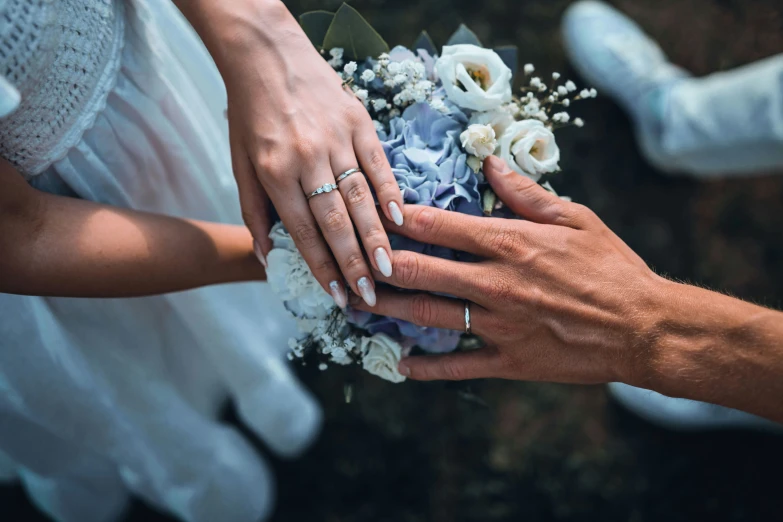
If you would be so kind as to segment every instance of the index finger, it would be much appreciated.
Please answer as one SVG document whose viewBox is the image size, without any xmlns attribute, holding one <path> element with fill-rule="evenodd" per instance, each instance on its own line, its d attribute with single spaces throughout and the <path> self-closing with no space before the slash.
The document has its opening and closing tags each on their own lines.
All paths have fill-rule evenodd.
<svg viewBox="0 0 783 522">
<path fill-rule="evenodd" d="M 489 258 L 505 253 L 523 241 L 523 229 L 531 224 L 516 220 L 471 216 L 457 212 L 441 210 L 436 208 L 416 205 L 406 205 L 404 212 L 404 226 L 398 226 L 385 219 L 384 224 L 388 231 L 423 243 L 441 246 Z"/>
<path fill-rule="evenodd" d="M 386 277 L 381 274 L 376 274 L 376 280 L 404 289 L 420 290 L 463 298 L 484 305 L 491 286 L 492 273 L 489 268 L 480 263 L 467 263 L 438 258 L 408 251 L 395 251 L 393 262 L 395 269 L 391 277 Z"/>
</svg>

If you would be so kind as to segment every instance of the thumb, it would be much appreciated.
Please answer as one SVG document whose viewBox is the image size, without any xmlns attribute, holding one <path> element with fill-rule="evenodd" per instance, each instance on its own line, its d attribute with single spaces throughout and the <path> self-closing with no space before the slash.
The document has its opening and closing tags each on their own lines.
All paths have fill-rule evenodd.
<svg viewBox="0 0 783 522">
<path fill-rule="evenodd" d="M 501 369 L 500 360 L 494 347 L 486 347 L 475 351 L 454 354 L 426 356 L 416 356 L 403 358 L 398 366 L 398 371 L 410 379 L 423 381 L 438 380 L 450 380 L 454 381 L 483 378 L 498 377 Z"/>
<path fill-rule="evenodd" d="M 546 190 L 531 179 L 510 169 L 504 160 L 496 156 L 489 156 L 484 163 L 484 175 L 497 195 L 513 212 L 521 217 L 543 224 L 555 224 L 563 218 L 566 202 Z"/>
</svg>

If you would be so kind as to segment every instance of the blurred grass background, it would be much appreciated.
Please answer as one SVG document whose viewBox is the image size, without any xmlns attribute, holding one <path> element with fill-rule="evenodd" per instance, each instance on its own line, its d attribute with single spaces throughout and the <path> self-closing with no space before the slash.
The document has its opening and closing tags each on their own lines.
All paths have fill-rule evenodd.
<svg viewBox="0 0 783 522">
<path fill-rule="evenodd" d="M 301 459 L 288 462 L 273 460 L 279 483 L 279 503 L 274 522 L 307 522 L 598 521 L 737 521 L 782 519 L 783 438 L 753 433 L 677 434 L 653 428 L 617 407 L 601 388 L 528 383 L 476 382 L 471 388 L 486 404 L 464 400 L 459 387 L 442 383 L 393 385 L 351 372 L 303 370 L 300 375 L 324 404 L 326 422 L 319 442 Z M 560 191 L 589 206 L 638 253 L 660 272 L 776 308 L 783 302 L 783 177 L 776 175 L 703 183 L 657 173 L 639 157 L 628 119 L 611 101 L 600 99 L 577 104 L 571 113 L 587 120 L 585 129 L 567 129 L 559 135 L 564 170 L 552 183 Z M 565 59 L 559 33 L 559 19 L 570 0 L 416 0 L 357 0 L 352 2 L 391 44 L 411 44 L 420 30 L 425 28 L 440 45 L 462 21 L 470 26 L 486 45 L 517 44 L 521 62 L 533 62 L 542 76 L 556 70 L 580 83 Z M 673 61 L 698 75 L 732 68 L 783 51 L 783 4 L 778 0 L 617 0 L 612 3 L 636 19 L 659 42 Z M 0 489 L 0 520 L 36 521 L 44 519 L 28 505 L 20 488 Z M 314 9 L 337 9 L 338 0 L 297 0 L 285 2 L 295 15 Z M 138 503 L 129 513 L 130 522 L 169 520 Z M 354 404 L 343 403 L 343 381 L 358 377 Z"/>
</svg>

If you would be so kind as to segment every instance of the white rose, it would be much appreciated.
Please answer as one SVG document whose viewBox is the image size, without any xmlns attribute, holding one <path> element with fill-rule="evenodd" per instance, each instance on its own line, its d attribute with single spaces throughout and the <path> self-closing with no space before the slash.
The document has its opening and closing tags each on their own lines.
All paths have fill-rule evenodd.
<svg viewBox="0 0 783 522">
<path fill-rule="evenodd" d="M 490 125 L 495 132 L 495 136 L 498 137 L 502 136 L 506 130 L 515 120 L 509 112 L 505 110 L 494 110 L 487 112 L 478 112 L 473 114 L 469 120 L 469 124 L 473 124 Z"/>
<path fill-rule="evenodd" d="M 505 160 L 512 169 L 537 181 L 543 174 L 557 171 L 559 167 L 560 152 L 553 133 L 540 121 L 530 119 L 516 122 L 509 126 L 499 140 L 500 152 L 500 157 Z"/>
<path fill-rule="evenodd" d="M 497 146 L 497 142 L 495 138 L 495 131 L 490 125 L 472 124 L 466 130 L 461 133 L 460 138 L 462 145 L 466 152 L 477 157 L 482 160 L 493 154 Z"/>
<path fill-rule="evenodd" d="M 446 91 L 448 98 L 457 105 L 463 108 L 482 111 L 492 110 L 510 101 L 512 96 L 511 85 L 512 72 L 494 51 L 473 45 L 461 44 L 462 45 L 444 46 L 442 55 L 435 64 L 436 71 Z"/>
<path fill-rule="evenodd" d="M 363 368 L 370 373 L 391 382 L 398 383 L 405 381 L 406 377 L 402 375 L 398 372 L 398 365 L 401 359 L 402 353 L 402 349 L 400 345 L 384 334 L 377 334 L 373 336 L 362 338 L 361 343 L 361 350 L 363 354 Z"/>
</svg>

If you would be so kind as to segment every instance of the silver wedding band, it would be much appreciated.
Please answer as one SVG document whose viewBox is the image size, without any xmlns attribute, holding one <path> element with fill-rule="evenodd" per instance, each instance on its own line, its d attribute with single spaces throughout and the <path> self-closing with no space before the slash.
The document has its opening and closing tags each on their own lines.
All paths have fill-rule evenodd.
<svg viewBox="0 0 783 522">
<path fill-rule="evenodd" d="M 346 171 L 339 175 L 336 179 L 336 183 L 338 184 L 343 180 L 345 179 L 351 175 L 361 171 L 361 169 L 357 168 L 353 168 Z"/>
<path fill-rule="evenodd" d="M 308 200 L 316 196 L 324 193 L 328 193 L 339 188 L 336 183 L 326 183 L 309 194 L 307 196 L 307 200 Z"/>
<path fill-rule="evenodd" d="M 466 334 L 470 335 L 472 332 L 471 324 L 470 305 L 470 301 L 465 300 L 464 305 L 465 332 Z"/>
</svg>

